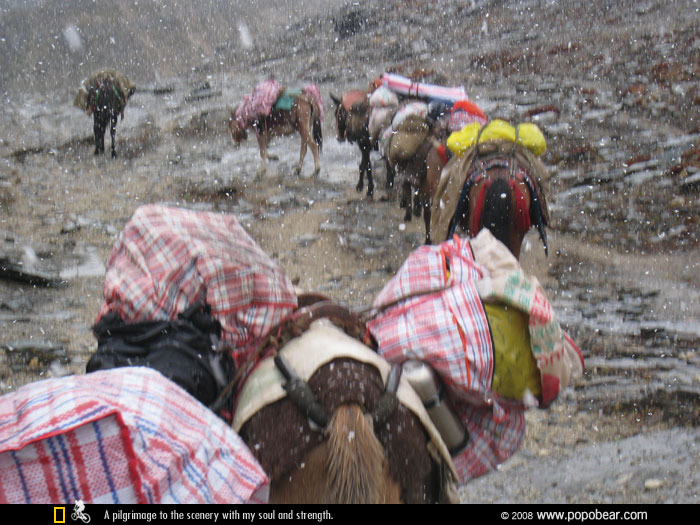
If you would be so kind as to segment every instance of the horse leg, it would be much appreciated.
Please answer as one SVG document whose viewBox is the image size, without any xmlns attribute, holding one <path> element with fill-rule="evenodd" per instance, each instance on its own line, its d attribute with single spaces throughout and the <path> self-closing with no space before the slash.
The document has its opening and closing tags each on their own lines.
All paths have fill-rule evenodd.
<svg viewBox="0 0 700 525">
<path fill-rule="evenodd" d="M 309 143 L 310 148 L 314 159 L 314 168 L 313 177 L 317 177 L 320 172 L 320 156 L 319 147 L 317 143 L 312 139 Z"/>
<path fill-rule="evenodd" d="M 413 215 L 416 217 L 420 217 L 422 213 L 423 209 L 423 203 L 420 197 L 419 198 L 418 190 L 412 188 L 413 198 Z"/>
<path fill-rule="evenodd" d="M 431 202 L 428 198 L 423 203 L 423 215 L 426 233 L 425 244 L 431 244 L 430 232 L 431 210 Z"/>
<path fill-rule="evenodd" d="M 95 140 L 95 150 L 94 154 L 98 155 L 99 153 L 104 151 L 104 138 L 105 128 L 99 115 L 96 110 L 93 114 L 94 119 L 93 122 L 93 128 Z"/>
<path fill-rule="evenodd" d="M 298 177 L 301 173 L 303 162 L 303 160 L 306 154 L 307 150 L 307 143 L 304 136 L 302 135 L 301 141 L 300 156 L 295 172 Z"/>
<path fill-rule="evenodd" d="M 267 152 L 267 139 L 260 133 L 256 129 L 256 138 L 259 146 L 259 150 L 261 159 L 261 167 L 257 175 L 260 177 L 266 173 L 266 163 L 268 155 Z"/>
<path fill-rule="evenodd" d="M 412 219 L 412 202 L 413 196 L 412 187 L 409 180 L 405 174 L 402 175 L 403 180 L 401 182 L 401 190 L 400 207 L 405 209 L 404 221 L 410 222 Z"/>
<path fill-rule="evenodd" d="M 395 173 L 388 160 L 385 161 L 386 167 L 386 189 L 388 193 L 392 191 L 394 187 Z"/>
<path fill-rule="evenodd" d="M 363 171 L 366 172 L 368 184 L 367 194 L 368 198 L 373 196 L 374 186 L 372 174 L 372 169 L 370 155 L 370 150 L 369 145 L 362 145 L 362 161 L 360 165 L 360 172 L 361 176 L 360 183 L 358 186 L 358 191 L 362 191 L 362 175 Z"/>
<path fill-rule="evenodd" d="M 115 147 L 116 126 L 119 114 L 115 113 L 111 115 L 110 131 L 111 139 L 111 154 L 113 159 L 117 157 Z M 104 151 L 104 146 L 103 149 Z"/>
</svg>

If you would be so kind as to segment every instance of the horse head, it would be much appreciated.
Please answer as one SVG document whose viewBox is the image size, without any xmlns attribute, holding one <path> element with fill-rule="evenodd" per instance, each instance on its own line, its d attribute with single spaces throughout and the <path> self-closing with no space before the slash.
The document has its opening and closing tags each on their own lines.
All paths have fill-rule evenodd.
<svg viewBox="0 0 700 525">
<path fill-rule="evenodd" d="M 337 132 L 336 136 L 338 141 L 342 142 L 346 140 L 346 125 L 348 114 L 347 110 L 343 106 L 341 98 L 335 95 L 330 94 L 331 99 L 335 107 L 335 116 Z"/>
<path fill-rule="evenodd" d="M 240 147 L 241 142 L 247 139 L 247 131 L 245 127 L 241 126 L 235 115 L 236 110 L 235 107 L 231 114 L 228 123 L 231 132 L 233 143 L 236 148 Z"/>
</svg>

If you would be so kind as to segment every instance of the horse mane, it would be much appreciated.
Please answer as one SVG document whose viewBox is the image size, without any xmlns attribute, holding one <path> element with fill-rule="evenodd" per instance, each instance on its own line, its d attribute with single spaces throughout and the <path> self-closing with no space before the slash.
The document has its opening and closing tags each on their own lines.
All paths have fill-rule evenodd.
<svg viewBox="0 0 700 525">
<path fill-rule="evenodd" d="M 370 416 L 364 414 L 362 408 L 356 404 L 345 404 L 338 407 L 334 413 L 326 431 L 328 438 L 328 467 L 329 489 L 335 502 L 355 504 L 383 503 L 377 499 L 384 493 L 383 485 L 386 460 L 383 447 L 373 432 L 373 424 Z"/>
</svg>

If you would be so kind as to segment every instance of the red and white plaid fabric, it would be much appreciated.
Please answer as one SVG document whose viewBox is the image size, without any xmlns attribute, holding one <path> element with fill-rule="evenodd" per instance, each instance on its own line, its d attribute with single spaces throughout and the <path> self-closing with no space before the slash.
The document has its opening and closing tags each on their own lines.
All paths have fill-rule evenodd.
<svg viewBox="0 0 700 525">
<path fill-rule="evenodd" d="M 269 79 L 259 83 L 250 95 L 245 95 L 236 109 L 234 114 L 235 118 L 241 127 L 245 128 L 249 126 L 260 116 L 265 116 L 270 114 L 273 106 L 278 98 L 281 90 L 280 86 L 274 79 Z"/>
<path fill-rule="evenodd" d="M 138 208 L 121 233 L 110 254 L 104 288 L 105 302 L 97 318 L 114 310 L 126 321 L 172 319 L 193 303 L 203 299 L 211 308 L 212 315 L 220 321 L 223 331 L 222 341 L 238 362 L 243 356 L 245 346 L 263 335 L 296 307 L 296 295 L 291 281 L 261 249 L 232 215 L 192 211 L 158 205 L 146 205 Z"/>
<path fill-rule="evenodd" d="M 377 341 L 380 354 L 390 362 L 401 362 L 412 359 L 426 361 L 436 370 L 452 395 L 455 408 L 469 431 L 470 439 L 467 449 L 452 459 L 462 482 L 481 475 L 493 469 L 512 455 L 518 448 L 524 434 L 523 408 L 496 401 L 491 391 L 494 357 L 488 321 L 475 283 L 485 275 L 485 270 L 475 262 L 469 243 L 456 238 L 437 246 L 424 246 L 413 252 L 375 300 L 376 308 L 407 296 L 431 290 L 435 293 L 410 298 L 384 311 L 368 324 L 370 331 Z"/>
<path fill-rule="evenodd" d="M 80 500 L 90 503 L 266 503 L 270 481 L 240 438 L 231 428 L 182 389 L 151 368 L 122 368 L 37 382 L 0 397 L 0 503 L 71 503 Z"/>
</svg>

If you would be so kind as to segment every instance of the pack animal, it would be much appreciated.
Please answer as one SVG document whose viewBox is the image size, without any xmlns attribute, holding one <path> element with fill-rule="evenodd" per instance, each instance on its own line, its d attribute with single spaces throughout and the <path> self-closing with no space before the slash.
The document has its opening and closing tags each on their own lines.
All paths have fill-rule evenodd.
<svg viewBox="0 0 700 525">
<path fill-rule="evenodd" d="M 324 319 L 313 325 L 299 337 L 281 346 L 274 356 L 262 362 L 247 380 L 240 395 L 233 426 L 249 446 L 271 480 L 270 503 L 436 503 L 443 497 L 443 479 L 447 466 L 429 454 L 428 443 L 433 439 L 416 413 L 398 400 L 404 399 L 407 384 L 400 378 L 400 366 L 391 367 L 373 351 L 357 341 L 358 331 L 351 336 Z M 275 378 L 284 378 L 286 397 L 280 385 L 274 385 L 279 393 L 266 401 L 254 385 L 275 384 Z M 265 406 L 247 409 L 248 400 Z M 321 310 L 336 307 L 321 303 L 315 306 Z M 316 319 L 319 314 L 317 309 L 308 319 Z M 252 384 L 250 392 L 246 392 L 247 384 Z M 286 338 L 282 329 L 281 342 Z"/>
<path fill-rule="evenodd" d="M 425 243 L 431 244 L 430 227 L 432 198 L 435 193 L 445 161 L 440 151 L 447 136 L 447 131 L 442 122 L 436 119 L 412 116 L 390 137 L 384 151 L 387 172 L 400 181 L 400 206 L 405 210 L 404 221 L 412 221 L 412 214 L 418 217 L 423 215 L 426 232 Z"/>
<path fill-rule="evenodd" d="M 370 107 L 367 97 L 371 91 L 351 91 L 346 93 L 341 97 L 331 94 L 331 98 L 335 106 L 335 116 L 337 131 L 337 139 L 341 142 L 357 143 L 361 154 L 361 160 L 359 166 L 359 177 L 356 189 L 360 193 L 364 187 L 364 177 L 367 176 L 367 196 L 372 197 L 374 193 L 374 186 L 370 154 L 373 148 L 368 127 L 370 114 Z M 386 187 L 389 192 L 393 187 L 393 178 L 387 175 Z"/>
<path fill-rule="evenodd" d="M 116 159 L 115 139 L 118 116 L 124 117 L 124 109 L 129 98 L 136 89 L 131 86 L 125 94 L 117 78 L 105 76 L 93 80 L 87 87 L 87 113 L 93 115 L 93 128 L 95 140 L 95 155 L 105 152 L 104 137 L 107 126 L 109 123 L 111 140 L 111 157 Z"/>
<path fill-rule="evenodd" d="M 309 95 L 302 93 L 294 96 L 290 110 L 273 108 L 270 114 L 265 116 L 259 116 L 248 125 L 244 125 L 235 118 L 235 108 L 232 112 L 228 123 L 235 147 L 239 147 L 241 142 L 247 139 L 249 127 L 253 129 L 259 146 L 260 155 L 262 162 L 259 174 L 266 173 L 267 160 L 277 160 L 276 156 L 268 155 L 268 146 L 272 138 L 276 136 L 283 136 L 298 133 L 301 139 L 300 157 L 296 169 L 296 175 L 301 173 L 304 158 L 308 147 L 311 151 L 314 158 L 314 170 L 313 175 L 317 176 L 320 171 L 320 153 L 322 149 L 323 141 L 321 123 L 321 111 L 316 101 Z"/>
<path fill-rule="evenodd" d="M 550 222 L 545 195 L 541 184 L 545 174 L 543 166 L 535 156 L 521 146 L 514 147 L 512 142 L 482 143 L 460 157 L 453 157 L 443 169 L 445 175 L 441 178 L 436 193 L 441 194 L 432 203 L 433 216 L 431 222 L 431 228 L 439 230 L 439 243 L 450 238 L 458 226 L 472 238 L 483 228 L 488 228 L 496 238 L 506 245 L 514 256 L 519 259 L 523 238 L 532 227 L 536 227 L 547 253 L 547 240 L 545 228 Z M 452 203 L 445 208 L 445 202 Z"/>
</svg>

